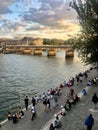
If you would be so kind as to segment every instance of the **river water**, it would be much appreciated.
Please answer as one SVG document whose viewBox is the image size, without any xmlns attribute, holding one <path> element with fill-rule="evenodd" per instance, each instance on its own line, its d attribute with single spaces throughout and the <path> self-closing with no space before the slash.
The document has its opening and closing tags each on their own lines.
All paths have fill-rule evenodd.
<svg viewBox="0 0 98 130">
<path fill-rule="evenodd" d="M 84 66 L 83 64 L 77 56 L 77 54 L 75 54 L 75 56 L 73 60 L 71 59 L 65 59 L 65 52 L 63 51 L 59 51 L 58 53 L 57 51 L 56 57 L 47 57 L 46 53 L 44 51 L 42 55 L 42 56 L 25 55 L 11 54 L 0 54 L 0 121 L 1 121 L 7 118 L 7 114 L 10 109 L 13 112 L 17 111 L 17 109 L 20 105 L 23 106 L 24 104 L 23 98 L 24 99 L 27 94 L 31 100 L 32 95 L 41 94 L 43 93 L 41 92 L 47 92 L 48 89 L 52 87 L 53 88 L 57 87 L 61 83 L 66 79 L 67 80 L 71 77 L 76 75 L 78 72 L 86 70 L 89 66 Z"/>
</svg>

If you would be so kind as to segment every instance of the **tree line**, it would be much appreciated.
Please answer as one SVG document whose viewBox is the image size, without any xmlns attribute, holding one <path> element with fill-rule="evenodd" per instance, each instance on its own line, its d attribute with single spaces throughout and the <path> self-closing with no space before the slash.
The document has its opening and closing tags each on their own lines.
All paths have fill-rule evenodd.
<svg viewBox="0 0 98 130">
<path fill-rule="evenodd" d="M 57 39 L 50 39 L 44 38 L 43 41 L 43 45 L 72 45 L 74 41 L 74 39 L 63 40 Z"/>
</svg>

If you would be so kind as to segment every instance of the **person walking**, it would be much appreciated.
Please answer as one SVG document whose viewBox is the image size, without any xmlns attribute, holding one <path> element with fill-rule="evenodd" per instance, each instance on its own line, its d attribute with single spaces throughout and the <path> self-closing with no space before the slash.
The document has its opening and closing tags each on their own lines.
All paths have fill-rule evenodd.
<svg viewBox="0 0 98 130">
<path fill-rule="evenodd" d="M 92 114 L 90 114 L 86 119 L 84 123 L 87 127 L 87 130 L 92 130 L 92 128 L 94 124 L 94 117 L 93 119 Z"/>
<path fill-rule="evenodd" d="M 28 104 L 29 100 L 27 95 L 24 100 L 25 104 L 26 110 L 28 109 Z"/>
<path fill-rule="evenodd" d="M 32 120 L 36 119 L 36 113 L 35 106 L 32 106 L 31 111 L 32 115 L 31 120 L 34 121 Z"/>
<path fill-rule="evenodd" d="M 97 97 L 96 93 L 95 93 L 92 98 L 92 101 L 94 105 L 94 110 L 96 107 L 96 105 L 98 101 L 98 97 Z"/>
</svg>

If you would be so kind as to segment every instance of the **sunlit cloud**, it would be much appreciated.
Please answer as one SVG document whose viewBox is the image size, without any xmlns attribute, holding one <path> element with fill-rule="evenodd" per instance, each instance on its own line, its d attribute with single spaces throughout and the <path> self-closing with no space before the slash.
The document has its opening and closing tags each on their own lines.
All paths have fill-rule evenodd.
<svg viewBox="0 0 98 130">
<path fill-rule="evenodd" d="M 5 36 L 10 36 L 27 35 L 41 37 L 54 38 L 58 38 L 65 39 L 70 37 L 68 36 L 73 36 L 78 32 L 80 28 L 78 23 L 76 11 L 69 7 L 69 2 L 72 0 L 0 0 L 0 23 L 0 37 L 2 37 L 5 32 Z"/>
</svg>

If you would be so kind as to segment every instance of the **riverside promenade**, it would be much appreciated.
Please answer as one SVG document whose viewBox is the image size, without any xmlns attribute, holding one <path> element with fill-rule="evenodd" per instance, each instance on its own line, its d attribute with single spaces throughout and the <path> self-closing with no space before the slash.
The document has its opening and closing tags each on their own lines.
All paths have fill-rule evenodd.
<svg viewBox="0 0 98 130">
<path fill-rule="evenodd" d="M 76 103 L 78 104 L 72 106 L 71 111 L 70 111 L 63 117 L 60 116 L 62 124 L 62 128 L 61 126 L 60 130 L 86 130 L 86 126 L 84 126 L 84 121 L 86 117 L 87 117 L 89 113 L 93 113 L 92 114 L 95 120 L 95 123 L 93 127 L 93 130 L 98 130 L 98 105 L 97 107 L 94 111 L 93 109 L 93 105 L 91 101 L 93 94 L 96 92 L 98 96 L 98 83 L 96 86 L 86 87 L 87 82 L 92 79 L 96 77 L 98 77 L 98 71 L 95 69 L 94 69 L 89 72 L 88 77 L 87 79 L 84 79 L 82 84 L 76 85 L 76 82 L 75 85 L 73 87 L 75 91 L 75 93 L 79 94 L 81 98 L 79 103 Z M 69 89 L 68 87 L 64 87 L 63 89 L 62 87 L 62 95 L 58 98 L 59 106 L 58 105 L 55 109 L 52 107 L 50 112 L 48 113 L 44 112 L 44 107 L 42 102 L 38 103 L 36 106 L 37 116 L 35 120 L 31 121 L 31 105 L 30 107 L 27 111 L 23 111 L 25 112 L 25 115 L 23 119 L 20 119 L 18 123 L 14 124 L 13 123 L 12 121 L 8 121 L 5 123 L 1 125 L 0 130 L 48 130 L 50 123 L 53 123 L 55 116 L 54 118 L 54 114 L 58 113 L 61 105 L 65 105 L 64 104 L 66 100 L 68 92 L 69 94 Z M 84 87 L 87 91 L 87 95 L 82 95 L 82 91 Z M 51 106 L 52 104 L 53 103 L 51 99 Z"/>
</svg>

